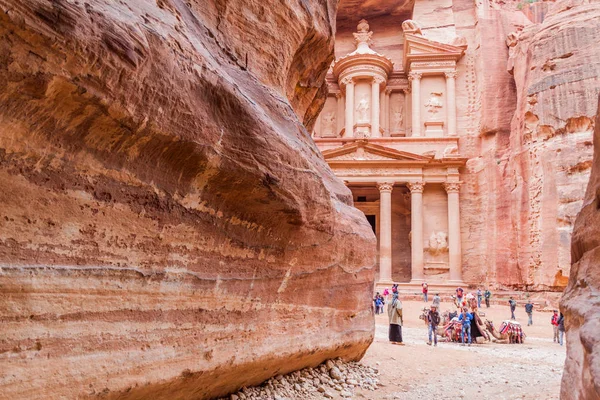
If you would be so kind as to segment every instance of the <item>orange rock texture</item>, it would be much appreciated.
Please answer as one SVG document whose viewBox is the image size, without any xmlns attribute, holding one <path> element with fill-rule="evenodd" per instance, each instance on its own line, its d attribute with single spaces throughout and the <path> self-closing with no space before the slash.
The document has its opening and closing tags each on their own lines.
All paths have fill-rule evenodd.
<svg viewBox="0 0 600 400">
<path fill-rule="evenodd" d="M 583 208 L 575 223 L 572 244 L 572 257 L 573 263 L 568 286 L 561 300 L 561 310 L 565 316 L 567 332 L 566 336 L 567 356 L 561 389 L 561 399 L 567 400 L 586 399 L 600 399 L 600 338 L 598 334 L 600 330 L 600 172 L 600 97 L 599 97 L 594 139 L 594 157 L 590 181 L 585 195 Z"/>
<path fill-rule="evenodd" d="M 274 375 L 317 364 L 330 357 L 360 358 L 372 340 L 373 322 L 370 300 L 376 239 L 363 215 L 351 206 L 351 193 L 330 171 L 307 132 L 322 105 L 326 70 L 332 60 L 336 1 L 275 1 L 232 0 L 82 1 L 0 0 L 0 371 L 0 398 L 77 398 L 101 394 L 107 398 L 200 399 L 223 395 Z"/>
</svg>

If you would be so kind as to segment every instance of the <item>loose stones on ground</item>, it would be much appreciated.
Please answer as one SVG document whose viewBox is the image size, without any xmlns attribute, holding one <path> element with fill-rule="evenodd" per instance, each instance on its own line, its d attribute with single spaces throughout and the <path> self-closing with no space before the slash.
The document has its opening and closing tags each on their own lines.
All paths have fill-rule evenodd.
<svg viewBox="0 0 600 400">
<path fill-rule="evenodd" d="M 378 370 L 355 362 L 344 362 L 340 359 L 328 360 L 324 363 L 314 368 L 308 368 L 285 375 L 278 375 L 255 387 L 245 388 L 229 397 L 228 400 L 280 400 L 333 398 L 338 394 L 343 398 L 352 398 L 354 389 L 358 387 L 369 390 L 376 390 L 379 383 L 378 378 Z"/>
</svg>

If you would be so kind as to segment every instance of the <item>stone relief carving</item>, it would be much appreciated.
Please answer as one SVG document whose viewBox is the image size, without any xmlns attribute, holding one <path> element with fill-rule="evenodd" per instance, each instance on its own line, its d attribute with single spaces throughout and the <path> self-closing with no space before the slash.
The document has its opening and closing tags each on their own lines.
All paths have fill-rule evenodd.
<svg viewBox="0 0 600 400">
<path fill-rule="evenodd" d="M 369 30 L 369 26 L 368 22 L 364 19 L 363 19 L 358 23 L 357 28 L 357 32 L 352 34 L 353 35 L 358 46 L 362 43 L 369 43 L 373 34 L 373 32 Z"/>
<path fill-rule="evenodd" d="M 382 183 L 378 183 L 377 185 L 380 192 L 392 192 L 393 188 L 393 183 L 383 182 Z"/>
<path fill-rule="evenodd" d="M 393 132 L 397 132 L 402 130 L 404 125 L 403 107 L 400 103 L 399 109 L 395 110 L 393 114 L 393 118 L 392 129 Z"/>
<path fill-rule="evenodd" d="M 458 147 L 456 146 L 449 146 L 444 149 L 443 156 L 444 158 L 449 157 L 455 157 L 459 155 Z"/>
<path fill-rule="evenodd" d="M 352 160 L 375 160 L 379 161 L 384 160 L 395 160 L 391 158 L 370 153 L 364 152 L 363 154 L 359 154 L 355 152 L 346 154 L 331 158 L 329 160 L 349 161 Z"/>
<path fill-rule="evenodd" d="M 408 182 L 407 185 L 411 193 L 423 193 L 425 182 L 421 181 L 416 181 L 418 182 Z"/>
<path fill-rule="evenodd" d="M 460 182 L 445 182 L 443 185 L 447 193 L 458 193 L 460 189 Z"/>
<path fill-rule="evenodd" d="M 363 95 L 356 108 L 359 123 L 360 122 L 367 122 L 368 120 L 368 116 L 370 107 L 369 106 L 369 102 L 367 98 L 367 95 Z"/>
<path fill-rule="evenodd" d="M 429 121 L 432 121 L 437 115 L 437 114 L 443 106 L 441 100 L 442 93 L 438 92 L 431 92 L 431 96 L 425 105 L 425 106 L 428 110 L 429 116 Z"/>
<path fill-rule="evenodd" d="M 431 255 L 437 255 L 444 252 L 448 251 L 447 233 L 442 231 L 432 232 L 429 239 L 429 244 L 427 250 Z"/>
<path fill-rule="evenodd" d="M 325 136 L 335 136 L 335 127 L 336 117 L 334 112 L 328 112 L 323 118 L 323 130 L 322 135 Z"/>
</svg>

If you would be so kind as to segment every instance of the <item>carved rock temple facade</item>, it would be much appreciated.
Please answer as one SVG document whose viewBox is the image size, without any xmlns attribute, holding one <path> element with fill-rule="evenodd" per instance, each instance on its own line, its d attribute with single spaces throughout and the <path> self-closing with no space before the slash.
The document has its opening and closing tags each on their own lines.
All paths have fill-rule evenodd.
<svg viewBox="0 0 600 400">
<path fill-rule="evenodd" d="M 524 13 L 490 2 L 383 0 L 374 4 L 358 0 L 343 0 L 338 11 L 334 61 L 327 75 L 328 97 L 311 134 L 335 174 L 351 189 L 355 206 L 364 212 L 378 237 L 379 263 L 377 282 L 386 285 L 393 281 L 413 288 L 425 279 L 428 283 L 482 285 L 498 289 L 539 290 L 562 290 L 567 283 L 571 264 L 571 236 L 576 215 L 581 208 L 591 166 L 593 123 L 600 71 L 594 37 L 600 26 L 597 18 L 598 6 L 582 5 L 577 7 L 553 5 L 545 15 L 530 21 Z"/>
<path fill-rule="evenodd" d="M 336 59 L 328 79 L 329 96 L 314 129 L 314 139 L 335 174 L 344 180 L 353 193 L 355 206 L 365 213 L 379 240 L 379 275 L 376 284 L 384 286 L 396 282 L 419 284 L 425 281 L 458 285 L 463 284 L 461 255 L 460 184 L 460 169 L 468 160 L 459 154 L 459 137 L 457 133 L 456 90 L 457 65 L 465 53 L 466 45 L 458 38 L 453 45 L 426 38 L 415 21 L 407 20 L 402 25 L 403 55 L 401 64 L 394 63 L 390 58 L 371 49 L 369 44 L 373 35 L 366 20 L 361 20 L 354 35 L 357 50 Z"/>
</svg>

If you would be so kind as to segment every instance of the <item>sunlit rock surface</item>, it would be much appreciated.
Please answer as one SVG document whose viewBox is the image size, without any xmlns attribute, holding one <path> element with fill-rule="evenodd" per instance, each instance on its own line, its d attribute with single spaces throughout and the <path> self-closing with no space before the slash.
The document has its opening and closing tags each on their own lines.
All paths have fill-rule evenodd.
<svg viewBox="0 0 600 400">
<path fill-rule="evenodd" d="M 203 398 L 226 394 L 241 387 L 336 356 L 359 359 L 372 339 L 373 322 L 370 304 L 376 239 L 363 215 L 351 207 L 350 192 L 329 170 L 302 124 L 310 127 L 322 104 L 325 70 L 332 60 L 336 2 L 302 1 L 277 2 L 251 1 L 85 1 L 0 0 L 0 370 L 0 393 L 7 398 L 77 398 L 98 394 L 122 398 Z"/>
</svg>

